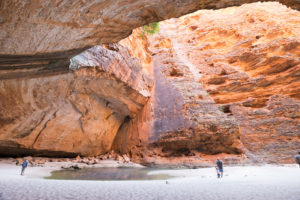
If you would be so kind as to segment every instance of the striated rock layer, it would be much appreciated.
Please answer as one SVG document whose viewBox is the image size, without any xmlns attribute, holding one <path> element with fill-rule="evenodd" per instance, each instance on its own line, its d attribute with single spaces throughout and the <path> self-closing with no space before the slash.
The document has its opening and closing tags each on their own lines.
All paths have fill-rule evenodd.
<svg viewBox="0 0 300 200">
<path fill-rule="evenodd" d="M 257 0 L 190 0 L 96 0 L 55 0 L 49 1 L 33 0 L 10 0 L 0 2 L 0 80 L 5 79 L 10 79 L 18 77 L 28 77 L 39 76 L 42 74 L 56 74 L 62 72 L 67 72 L 70 58 L 95 45 L 116 42 L 128 36 L 134 28 L 153 22 L 183 15 L 201 9 L 215 9 L 257 1 Z M 299 0 L 279 0 L 280 2 L 299 10 Z"/>
<path fill-rule="evenodd" d="M 300 36 L 300 13 L 277 3 L 257 3 L 215 11 L 209 10 L 200 11 L 177 19 L 171 19 L 160 23 L 160 33 L 147 37 L 148 43 L 144 48 L 152 54 L 153 66 L 154 87 L 147 112 L 140 117 L 140 124 L 148 123 L 148 132 L 142 131 L 134 134 L 141 136 L 148 135 L 148 149 L 139 148 L 144 152 L 144 161 L 157 163 L 170 161 L 173 157 L 185 155 L 194 156 L 190 162 L 201 162 L 206 155 L 212 155 L 221 153 L 234 154 L 246 153 L 248 159 L 258 162 L 293 162 L 293 156 L 300 148 Z M 133 36 L 140 40 L 138 30 L 127 41 L 122 43 L 130 47 L 133 55 L 140 56 L 135 52 L 137 47 L 131 43 Z M 141 60 L 146 62 L 145 67 L 149 62 L 142 55 Z M 133 151 L 133 146 L 126 151 Z"/>
<path fill-rule="evenodd" d="M 142 73 L 140 66 L 136 59 L 130 57 L 126 48 L 119 45 L 97 46 L 72 59 L 73 72 L 52 76 L 45 76 L 33 78 L 21 78 L 10 80 L 1 80 L 0 85 L 0 155 L 4 156 L 37 155 L 51 156 L 98 155 L 110 151 L 114 139 L 122 124 L 136 116 L 143 107 L 149 96 L 149 90 L 152 84 L 150 79 Z M 85 63 L 87 57 L 90 63 Z M 96 60 L 101 57 L 101 61 Z"/>
</svg>

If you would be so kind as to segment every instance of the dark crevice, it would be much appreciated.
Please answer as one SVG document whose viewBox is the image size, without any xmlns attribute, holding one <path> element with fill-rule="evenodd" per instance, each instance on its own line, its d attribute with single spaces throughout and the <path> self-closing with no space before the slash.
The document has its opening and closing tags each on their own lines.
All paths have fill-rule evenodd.
<svg viewBox="0 0 300 200">
<path fill-rule="evenodd" d="M 28 156 L 47 157 L 48 157 L 66 158 L 67 157 L 72 158 L 78 156 L 76 155 L 80 155 L 80 153 L 75 153 L 59 151 L 40 150 L 30 149 L 17 146 L 10 146 L 0 145 L 0 157 L 21 157 Z"/>
<path fill-rule="evenodd" d="M 88 110 L 85 110 L 87 111 L 83 114 L 70 99 L 69 101 L 75 111 L 79 113 L 81 116 L 78 120 L 78 122 L 80 126 L 82 132 L 84 133 L 83 125 L 82 124 L 81 120 L 82 116 L 87 114 Z"/>
<path fill-rule="evenodd" d="M 231 105 L 223 105 L 219 107 L 220 111 L 224 112 L 225 113 L 231 113 L 230 106 Z"/>
<path fill-rule="evenodd" d="M 45 123 L 43 127 L 39 132 L 32 145 L 31 144 L 32 148 L 33 148 L 38 139 L 43 131 L 46 129 L 47 125 L 50 121 L 56 117 L 56 112 L 57 114 L 58 110 L 54 112 L 52 116 L 52 117 L 49 118 Z"/>
<path fill-rule="evenodd" d="M 128 135 L 129 125 L 132 118 L 130 116 L 126 116 L 123 121 L 123 122 L 120 126 L 114 139 L 112 147 L 115 151 L 122 154 L 127 153 L 126 151 Z M 118 143 L 118 142 L 120 139 L 121 137 L 123 140 L 121 146 Z M 120 135 L 123 134 L 125 135 Z"/>
<path fill-rule="evenodd" d="M 105 120 L 107 120 L 114 114 L 116 113 L 114 112 L 110 113 L 106 118 L 105 116 Z"/>
<path fill-rule="evenodd" d="M 76 49 L 59 52 L 38 54 L 32 55 L 8 55 L 0 54 L 0 80 L 12 79 L 19 78 L 32 78 L 60 74 L 69 72 L 70 58 L 71 58 L 87 49 L 88 47 L 84 48 Z M 24 73 L 24 69 L 30 70 L 25 72 Z"/>
<path fill-rule="evenodd" d="M 31 134 L 33 130 L 39 126 L 43 121 L 45 119 L 46 113 L 43 113 L 43 116 L 42 116 L 37 124 L 38 125 L 36 125 L 32 128 L 24 133 L 20 135 L 19 135 L 16 137 L 14 138 L 20 139 L 18 138 L 23 138 Z"/>
</svg>

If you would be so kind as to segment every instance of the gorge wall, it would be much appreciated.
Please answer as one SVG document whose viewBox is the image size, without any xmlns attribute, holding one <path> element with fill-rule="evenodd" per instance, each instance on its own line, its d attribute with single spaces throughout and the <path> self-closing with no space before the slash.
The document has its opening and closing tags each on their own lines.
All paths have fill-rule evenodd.
<svg viewBox="0 0 300 200">
<path fill-rule="evenodd" d="M 34 0 L 11 0 L 0 2 L 0 70 L 1 68 L 0 80 L 21 77 L 34 77 L 43 74 L 57 74 L 68 71 L 69 61 L 72 57 L 95 45 L 117 42 L 131 34 L 132 29 L 136 28 L 148 23 L 167 19 L 180 16 L 201 9 L 215 9 L 259 1 L 257 0 L 176 0 L 95 0 L 54 0 L 48 1 Z M 296 9 L 300 10 L 299 0 L 278 0 L 281 2 Z"/>
<path fill-rule="evenodd" d="M 160 33 L 148 36 L 143 45 L 139 42 L 131 42 L 141 40 L 139 30 L 135 30 L 134 34 L 120 43 L 131 48 L 131 54 L 140 58 L 147 70 L 149 65 L 149 58 L 152 58 L 154 85 L 147 112 L 141 118 L 140 125 L 148 123 L 148 132 L 143 129 L 134 135 L 148 135 L 149 148 L 144 155 L 146 162 L 162 163 L 169 162 L 175 157 L 174 162 L 190 157 L 187 162 L 198 162 L 205 161 L 206 155 L 211 155 L 223 153 L 230 154 L 238 154 L 245 153 L 247 159 L 256 162 L 293 162 L 293 157 L 300 148 L 300 76 L 300 42 L 299 31 L 300 15 L 298 11 L 292 10 L 277 3 L 256 3 L 215 11 L 207 10 L 198 12 L 176 19 L 171 19 L 160 23 Z M 138 52 L 147 52 L 147 56 Z M 237 160 L 246 158 L 237 156 Z"/>
<path fill-rule="evenodd" d="M 221 8 L 253 1 L 227 1 L 150 1 L 132 1 L 128 2 L 92 1 L 84 5 L 79 1 L 53 1 L 34 5 L 26 1 L 1 2 L 0 33 L 1 40 L 0 63 L 0 156 L 40 155 L 45 156 L 94 156 L 113 151 L 123 154 L 127 153 L 135 161 L 148 164 L 185 163 L 194 164 L 207 162 L 220 156 L 229 162 L 276 162 L 287 163 L 292 161 L 292 157 L 300 147 L 300 42 L 300 13 L 277 3 L 257 3 L 218 10 L 204 10 L 176 19 L 171 19 L 160 23 L 160 33 L 141 36 L 141 29 L 134 30 L 132 35 L 116 44 L 108 44 L 91 48 L 71 59 L 71 65 L 69 70 L 69 58 L 96 44 L 116 42 L 130 34 L 131 30 L 146 23 L 178 16 L 202 8 Z M 294 8 L 299 9 L 298 1 L 282 1 Z M 20 11 L 9 16 L 10 9 Z M 21 35 L 29 40 L 21 40 Z"/>
<path fill-rule="evenodd" d="M 126 48 L 116 45 L 107 45 L 102 47 L 97 46 L 72 59 L 72 67 L 77 66 L 74 71 L 53 76 L 44 76 L 32 78 L 21 78 L 1 81 L 0 94 L 1 101 L 0 108 L 0 156 L 7 156 L 38 155 L 43 156 L 55 156 L 98 155 L 110 151 L 114 138 L 123 122 L 137 115 L 149 97 L 152 81 L 141 72 L 139 64 L 136 59 L 130 57 Z M 89 60 L 89 65 L 83 62 Z M 97 65 L 93 66 L 93 60 Z"/>
</svg>

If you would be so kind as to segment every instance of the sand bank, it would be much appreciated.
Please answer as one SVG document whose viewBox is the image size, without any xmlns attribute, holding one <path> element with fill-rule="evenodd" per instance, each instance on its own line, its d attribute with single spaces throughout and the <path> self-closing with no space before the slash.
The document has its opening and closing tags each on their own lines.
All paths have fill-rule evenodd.
<svg viewBox="0 0 300 200">
<path fill-rule="evenodd" d="M 197 200 L 201 199 L 210 200 L 215 200 L 219 199 L 226 200 L 240 199 L 245 200 L 266 200 L 270 199 L 275 200 L 300 200 L 300 168 L 296 165 L 291 165 L 273 166 L 269 165 L 261 166 L 245 166 L 225 167 L 224 179 L 216 179 L 215 168 L 168 170 L 155 171 L 150 173 L 167 173 L 177 178 L 165 180 L 131 181 L 91 181 L 69 180 L 50 180 L 42 179 L 41 177 L 50 175 L 50 171 L 61 168 L 54 163 L 49 164 L 44 167 L 29 167 L 26 171 L 25 176 L 20 176 L 20 167 L 10 163 L 2 163 L 0 165 L 0 200 L 19 200 L 58 199 L 86 200 L 90 199 L 113 200 L 156 200 L 160 199 L 167 200 Z M 119 165 L 111 161 L 107 161 L 105 165 Z"/>
</svg>

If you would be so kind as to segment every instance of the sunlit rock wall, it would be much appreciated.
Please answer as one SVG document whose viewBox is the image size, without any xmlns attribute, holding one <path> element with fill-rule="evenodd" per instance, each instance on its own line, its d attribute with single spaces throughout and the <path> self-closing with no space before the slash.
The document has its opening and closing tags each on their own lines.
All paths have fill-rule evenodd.
<svg viewBox="0 0 300 200">
<path fill-rule="evenodd" d="M 142 73 L 140 65 L 135 59 L 130 57 L 126 48 L 117 45 L 95 47 L 72 59 L 73 71 L 55 76 L 45 76 L 34 78 L 21 78 L 10 80 L 1 80 L 0 85 L 0 151 L 3 156 L 35 155 L 54 156 L 97 155 L 110 151 L 115 137 L 121 125 L 128 119 L 133 119 L 142 109 L 150 94 L 151 80 Z"/>
<path fill-rule="evenodd" d="M 278 3 L 255 3 L 216 11 L 210 10 L 204 10 L 176 19 L 171 19 L 160 23 L 160 32 L 152 36 L 148 35 L 147 40 L 147 49 L 152 57 L 153 75 L 155 83 L 152 93 L 150 111 L 144 115 L 150 125 L 148 136 L 149 147 L 147 151 L 150 156 L 146 159 L 156 162 L 157 156 L 164 157 L 226 153 L 231 154 L 238 154 L 244 152 L 250 161 L 261 162 L 293 162 L 293 156 L 300 148 L 300 115 L 299 111 L 300 77 L 300 28 L 300 13 Z M 127 45 L 133 50 L 137 48 L 127 41 Z M 143 61 L 145 56 L 136 55 Z M 138 33 L 131 36 L 138 38 Z M 146 134 L 139 131 L 140 135 Z"/>
</svg>

